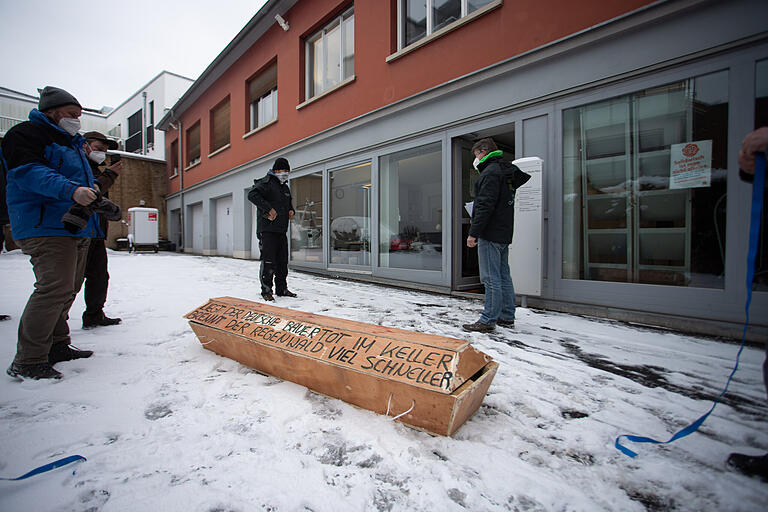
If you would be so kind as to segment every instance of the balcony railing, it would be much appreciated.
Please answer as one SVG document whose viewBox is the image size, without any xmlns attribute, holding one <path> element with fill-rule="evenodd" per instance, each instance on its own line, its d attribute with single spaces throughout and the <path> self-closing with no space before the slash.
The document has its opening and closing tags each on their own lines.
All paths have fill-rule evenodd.
<svg viewBox="0 0 768 512">
<path fill-rule="evenodd" d="M 10 128 L 24 121 L 24 119 L 18 119 L 4 116 L 0 116 L 0 136 L 4 136 Z"/>
</svg>

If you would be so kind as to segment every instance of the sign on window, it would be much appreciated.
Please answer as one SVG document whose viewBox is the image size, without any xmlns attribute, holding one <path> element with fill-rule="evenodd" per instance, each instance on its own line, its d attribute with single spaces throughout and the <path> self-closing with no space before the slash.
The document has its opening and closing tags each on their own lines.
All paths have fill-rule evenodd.
<svg viewBox="0 0 768 512">
<path fill-rule="evenodd" d="M 706 140 L 670 145 L 670 189 L 678 189 L 700 187 L 709 187 L 711 182 L 712 140 Z"/>
</svg>

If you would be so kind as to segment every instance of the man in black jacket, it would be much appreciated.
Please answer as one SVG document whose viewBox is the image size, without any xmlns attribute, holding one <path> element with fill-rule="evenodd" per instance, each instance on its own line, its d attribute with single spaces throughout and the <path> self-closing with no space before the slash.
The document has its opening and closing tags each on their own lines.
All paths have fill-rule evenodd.
<svg viewBox="0 0 768 512">
<path fill-rule="evenodd" d="M 95 327 L 115 325 L 121 323 L 121 319 L 107 317 L 103 311 L 107 296 L 109 276 L 107 255 L 105 243 L 108 227 L 108 221 L 100 214 L 99 223 L 104 238 L 93 238 L 90 243 L 85 267 L 84 296 L 86 308 L 82 316 L 83 329 L 90 329 Z M 97 131 L 92 131 L 85 134 L 86 143 L 84 147 L 95 179 L 102 195 L 108 198 L 108 191 L 118 177 L 122 169 L 122 161 L 118 161 L 101 170 L 99 166 L 106 160 L 106 151 L 117 149 L 119 144 Z"/>
<path fill-rule="evenodd" d="M 290 189 L 287 183 L 290 167 L 288 161 L 284 158 L 277 158 L 273 166 L 264 178 L 254 181 L 254 185 L 248 195 L 249 201 L 256 205 L 258 210 L 257 231 L 261 249 L 261 260 L 260 279 L 263 298 L 268 301 L 275 301 L 272 291 L 273 277 L 275 286 L 275 291 L 278 296 L 296 297 L 296 294 L 288 290 L 286 281 L 288 270 L 288 243 L 286 234 L 289 224 L 289 220 L 293 218 L 295 212 L 292 203 Z"/>
<path fill-rule="evenodd" d="M 515 294 L 508 263 L 509 245 L 512 241 L 514 225 L 514 207 L 515 191 L 529 180 L 530 176 L 514 165 L 502 159 L 502 153 L 491 138 L 480 139 L 473 146 L 472 151 L 475 156 L 474 166 L 481 175 L 475 184 L 475 197 L 470 228 L 466 243 L 469 248 L 478 246 L 478 257 L 480 277 L 485 289 L 485 306 L 479 320 L 475 323 L 462 325 L 465 331 L 492 332 L 497 324 L 504 327 L 514 327 L 515 309 Z"/>
</svg>

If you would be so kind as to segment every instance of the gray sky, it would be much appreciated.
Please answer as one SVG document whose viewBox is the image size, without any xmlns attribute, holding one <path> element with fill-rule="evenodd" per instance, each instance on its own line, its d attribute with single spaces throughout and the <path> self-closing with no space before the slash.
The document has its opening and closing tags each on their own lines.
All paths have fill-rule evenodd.
<svg viewBox="0 0 768 512">
<path fill-rule="evenodd" d="M 0 0 L 0 47 L 2 54 L 0 69 L 0 86 L 37 96 L 37 89 L 49 85 L 64 88 L 75 96 L 83 106 L 97 109 L 106 106 L 116 107 L 161 71 L 165 70 L 195 79 L 236 35 L 267 0 L 66 0 Z"/>
</svg>

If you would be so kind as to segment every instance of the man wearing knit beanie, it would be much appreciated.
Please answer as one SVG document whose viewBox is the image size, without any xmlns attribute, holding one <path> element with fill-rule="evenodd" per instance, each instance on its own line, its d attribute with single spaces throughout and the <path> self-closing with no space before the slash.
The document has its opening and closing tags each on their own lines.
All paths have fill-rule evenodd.
<svg viewBox="0 0 768 512">
<path fill-rule="evenodd" d="M 276 296 L 297 297 L 287 288 L 288 258 L 288 244 L 286 234 L 290 220 L 295 215 L 290 190 L 287 184 L 290 166 L 285 158 L 280 157 L 276 159 L 272 167 L 264 178 L 255 181 L 247 197 L 258 208 L 257 233 L 261 249 L 261 265 L 260 276 L 262 297 L 267 301 L 274 301 L 272 286 L 274 278 Z"/>
<path fill-rule="evenodd" d="M 62 89 L 51 86 L 47 86 L 40 91 L 40 97 L 38 106 L 38 110 L 42 112 L 64 105 L 75 105 L 82 109 L 82 107 L 74 96 Z"/>
<path fill-rule="evenodd" d="M 83 149 L 86 140 L 79 134 L 82 106 L 69 92 L 50 86 L 40 90 L 39 108 L 30 110 L 29 120 L 13 126 L 2 140 L 2 152 L 7 164 L 7 178 L 6 197 L 13 237 L 25 255 L 29 255 L 36 280 L 34 289 L 19 320 L 17 350 L 14 359 L 6 373 L 18 379 L 58 379 L 62 376 L 52 365 L 62 362 L 92 356 L 92 351 L 71 347 L 67 321 L 70 307 L 82 284 L 89 240 L 102 235 L 93 215 L 82 229 L 70 233 L 61 220 L 75 202 L 86 207 L 95 200 L 94 178 Z"/>
</svg>

